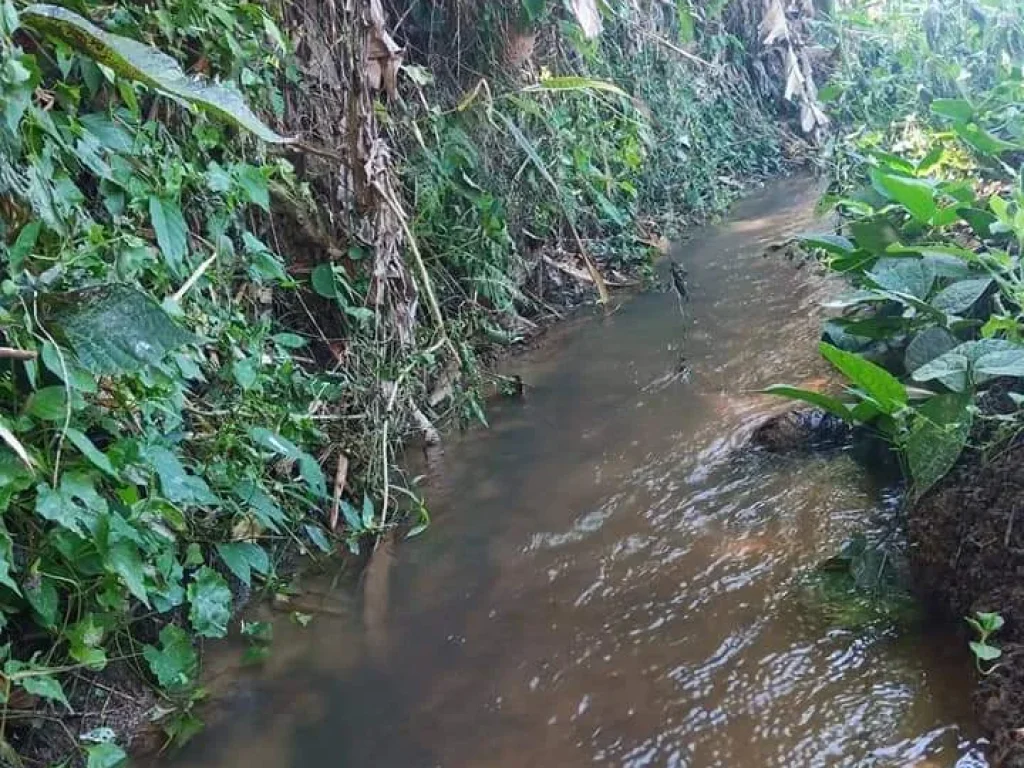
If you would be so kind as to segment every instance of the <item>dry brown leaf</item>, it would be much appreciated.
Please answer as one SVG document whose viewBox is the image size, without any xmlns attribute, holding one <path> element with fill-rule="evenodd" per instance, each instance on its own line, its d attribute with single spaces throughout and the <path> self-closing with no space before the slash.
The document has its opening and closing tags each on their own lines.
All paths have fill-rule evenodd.
<svg viewBox="0 0 1024 768">
<path fill-rule="evenodd" d="M 35 464 L 22 443 L 1 421 L 0 424 L 0 437 L 29 469 L 34 470 Z"/>
<path fill-rule="evenodd" d="M 602 23 L 600 14 L 597 4 L 597 0 L 571 0 L 572 9 L 587 38 L 594 38 L 601 34 L 602 28 Z"/>
<path fill-rule="evenodd" d="M 784 9 L 780 0 L 771 0 L 760 27 L 763 43 L 766 47 L 781 39 L 788 38 L 789 31 Z"/>
</svg>

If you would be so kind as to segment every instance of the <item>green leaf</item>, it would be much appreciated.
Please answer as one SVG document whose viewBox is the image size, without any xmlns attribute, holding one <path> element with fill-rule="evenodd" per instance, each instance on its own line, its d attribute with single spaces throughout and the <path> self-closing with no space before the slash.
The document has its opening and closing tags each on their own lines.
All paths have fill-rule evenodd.
<svg viewBox="0 0 1024 768">
<path fill-rule="evenodd" d="M 36 418 L 45 421 L 52 421 L 56 422 L 65 420 L 67 408 L 67 392 L 63 386 L 49 386 L 36 391 L 29 398 L 25 407 L 25 411 Z"/>
<path fill-rule="evenodd" d="M 939 310 L 948 314 L 961 314 L 969 310 L 986 292 L 993 284 L 993 279 L 971 279 L 959 281 L 950 285 L 937 294 L 931 301 L 932 306 Z"/>
<path fill-rule="evenodd" d="M 846 421 L 850 420 L 850 409 L 842 402 L 835 398 L 815 391 L 784 385 L 773 385 L 761 391 L 766 394 L 774 395 L 811 404 Z"/>
<path fill-rule="evenodd" d="M 173 273 L 180 276 L 182 272 L 183 262 L 188 252 L 188 236 L 187 227 L 180 207 L 177 202 L 152 195 L 149 199 L 149 211 L 159 247 Z"/>
<path fill-rule="evenodd" d="M 955 464 L 963 450 L 971 430 L 973 414 L 969 407 L 971 402 L 970 396 L 965 394 L 949 394 L 933 397 L 918 409 L 904 448 L 916 494 L 920 496 L 945 476 Z"/>
<path fill-rule="evenodd" d="M 610 82 L 590 77 L 574 76 L 549 76 L 542 77 L 539 83 L 524 87 L 521 91 L 528 93 L 542 91 L 603 91 L 613 93 L 628 99 L 633 98 L 620 87 Z"/>
<path fill-rule="evenodd" d="M 242 164 L 236 170 L 237 178 L 239 185 L 250 202 L 269 212 L 270 206 L 269 190 L 267 180 L 260 168 L 246 164 Z"/>
<path fill-rule="evenodd" d="M 59 598 L 56 586 L 50 578 L 38 575 L 24 581 L 23 586 L 24 595 L 40 620 L 41 625 L 51 629 L 55 628 L 58 620 Z"/>
<path fill-rule="evenodd" d="M 105 628 L 96 622 L 94 614 L 90 613 L 83 619 L 70 626 L 65 633 L 69 646 L 69 653 L 74 660 L 95 670 L 100 670 L 104 668 L 107 662 L 106 652 L 101 647 L 105 634 Z"/>
<path fill-rule="evenodd" d="M 310 276 L 312 287 L 316 293 L 325 298 L 335 298 L 337 295 L 337 288 L 333 268 L 330 264 L 324 263 L 315 267 Z"/>
<path fill-rule="evenodd" d="M 251 584 L 251 572 L 255 571 L 261 574 L 267 574 L 270 568 L 269 556 L 263 548 L 253 543 L 241 542 L 220 543 L 216 547 L 219 554 L 227 567 L 247 586 Z"/>
<path fill-rule="evenodd" d="M 152 645 L 144 645 L 143 655 L 161 688 L 172 690 L 186 687 L 195 679 L 198 669 L 198 657 L 188 632 L 173 624 L 168 624 L 159 632 L 160 649 Z"/>
<path fill-rule="evenodd" d="M 890 415 L 902 409 L 907 404 L 907 394 L 904 385 L 884 369 L 856 354 L 844 351 L 824 342 L 819 345 L 820 353 L 868 396 L 874 400 L 883 412 Z"/>
<path fill-rule="evenodd" d="M 950 332 L 943 328 L 935 327 L 929 327 L 918 333 L 912 340 L 906 349 L 904 361 L 907 372 L 912 373 L 923 366 L 955 348 L 959 342 Z"/>
<path fill-rule="evenodd" d="M 1007 152 L 1020 150 L 1023 145 L 1006 141 L 992 134 L 973 123 L 966 124 L 958 123 L 953 126 L 954 130 L 962 140 L 982 155 L 994 157 Z"/>
<path fill-rule="evenodd" d="M 880 287 L 889 291 L 906 294 L 922 300 L 928 296 L 932 289 L 936 277 L 934 267 L 928 260 L 914 258 L 881 258 L 867 275 Z"/>
<path fill-rule="evenodd" d="M 111 741 L 86 747 L 87 761 L 86 768 L 121 768 L 127 764 L 128 756 L 119 746 Z"/>
<path fill-rule="evenodd" d="M 65 488 L 55 489 L 45 484 L 41 484 L 36 487 L 36 514 L 69 530 L 79 533 L 88 528 L 88 524 L 93 518 L 88 509 L 75 501 Z"/>
<path fill-rule="evenodd" d="M 294 141 L 277 134 L 259 120 L 236 89 L 222 84 L 205 82 L 187 75 L 175 59 L 148 45 L 104 31 L 73 11 L 55 5 L 37 4 L 24 9 L 21 14 L 22 23 L 55 38 L 113 71 L 122 77 L 139 81 L 179 99 L 195 105 L 223 120 L 236 124 L 269 143 L 285 144 Z"/>
<path fill-rule="evenodd" d="M 937 210 L 933 185 L 927 181 L 888 174 L 872 169 L 871 174 L 872 180 L 890 199 L 899 203 L 910 212 L 913 217 L 920 222 L 925 224 L 931 221 Z"/>
<path fill-rule="evenodd" d="M 82 432 L 73 428 L 67 428 L 65 437 L 96 467 L 108 475 L 116 479 L 118 474 L 109 458 L 95 446 L 93 442 Z"/>
<path fill-rule="evenodd" d="M 885 219 L 856 220 L 850 223 L 850 231 L 858 247 L 873 253 L 883 253 L 891 245 L 899 241 L 899 232 Z"/>
<path fill-rule="evenodd" d="M 1001 649 L 981 642 L 971 641 L 969 646 L 974 655 L 981 661 L 993 661 L 1000 658 L 1003 653 Z"/>
<path fill-rule="evenodd" d="M 72 711 L 61 684 L 53 675 L 43 668 L 37 667 L 30 663 L 10 659 L 4 666 L 4 673 L 28 693 L 45 699 L 63 704 L 68 710 Z"/>
<path fill-rule="evenodd" d="M 145 574 L 145 568 L 137 545 L 129 541 L 119 541 L 109 547 L 106 558 L 106 565 L 118 575 L 134 597 L 148 607 L 150 604 L 144 580 Z"/>
<path fill-rule="evenodd" d="M 835 255 L 843 256 L 852 254 L 856 250 L 856 246 L 847 238 L 839 235 L 821 234 L 802 235 L 799 240 L 806 248 L 819 249 Z"/>
<path fill-rule="evenodd" d="M 113 284 L 71 292 L 44 294 L 40 299 L 41 312 L 47 325 L 55 335 L 65 340 L 83 365 L 93 373 L 104 374 L 133 372 L 146 365 L 158 365 L 172 349 L 196 341 L 193 336 L 177 326 L 159 305 L 140 291 L 127 285 Z"/>
<path fill-rule="evenodd" d="M 941 98 L 932 100 L 931 107 L 932 113 L 956 122 L 969 122 L 972 118 L 974 114 L 974 110 L 972 106 L 968 101 L 961 99 L 954 99 Z"/>
<path fill-rule="evenodd" d="M 226 636 L 231 613 L 231 593 L 227 583 L 221 575 L 206 565 L 197 571 L 187 590 L 187 596 L 190 603 L 190 621 L 196 633 L 205 637 L 218 638 Z"/>
<path fill-rule="evenodd" d="M 173 503 L 188 505 L 216 505 L 219 500 L 210 490 L 205 480 L 188 472 L 178 457 L 171 451 L 161 446 L 147 446 L 144 450 L 143 454 L 158 475 L 163 496 Z"/>
</svg>

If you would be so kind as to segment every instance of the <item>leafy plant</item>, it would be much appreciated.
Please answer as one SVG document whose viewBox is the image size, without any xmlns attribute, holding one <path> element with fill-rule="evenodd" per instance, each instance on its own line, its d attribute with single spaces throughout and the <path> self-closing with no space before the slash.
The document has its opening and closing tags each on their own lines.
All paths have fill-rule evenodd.
<svg viewBox="0 0 1024 768">
<path fill-rule="evenodd" d="M 975 631 L 977 639 L 970 642 L 969 646 L 975 660 L 976 667 L 981 674 L 989 675 L 999 666 L 998 660 L 1002 655 L 1002 650 L 988 642 L 994 634 L 999 631 L 1006 623 L 1000 614 L 993 612 L 976 612 L 974 617 L 965 617 L 965 621 Z"/>
</svg>

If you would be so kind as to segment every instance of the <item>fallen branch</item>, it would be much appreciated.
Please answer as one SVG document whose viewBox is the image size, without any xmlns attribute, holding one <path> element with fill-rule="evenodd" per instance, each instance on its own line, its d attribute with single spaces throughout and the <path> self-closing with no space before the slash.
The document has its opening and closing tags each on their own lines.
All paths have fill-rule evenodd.
<svg viewBox="0 0 1024 768">
<path fill-rule="evenodd" d="M 0 347 L 0 359 L 11 359 L 23 361 L 33 360 L 37 358 L 38 353 L 34 351 L 16 349 L 8 347 Z"/>
</svg>

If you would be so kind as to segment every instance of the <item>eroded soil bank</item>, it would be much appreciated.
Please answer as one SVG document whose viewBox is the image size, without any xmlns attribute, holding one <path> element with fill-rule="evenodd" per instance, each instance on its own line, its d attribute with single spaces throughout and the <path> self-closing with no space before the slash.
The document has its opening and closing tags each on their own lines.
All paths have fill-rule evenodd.
<svg viewBox="0 0 1024 768">
<path fill-rule="evenodd" d="M 990 674 L 982 677 L 973 699 L 982 727 L 992 735 L 992 757 L 994 765 L 1015 768 L 1024 767 L 1024 469 L 1024 442 L 1018 438 L 986 454 L 976 451 L 967 453 L 948 476 L 908 511 L 911 560 L 922 589 L 929 598 L 948 610 L 955 622 L 977 611 L 999 612 L 1007 623 L 991 640 L 1004 651 L 998 667 Z"/>
</svg>

